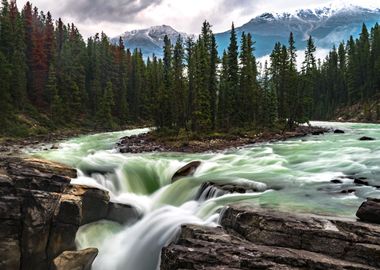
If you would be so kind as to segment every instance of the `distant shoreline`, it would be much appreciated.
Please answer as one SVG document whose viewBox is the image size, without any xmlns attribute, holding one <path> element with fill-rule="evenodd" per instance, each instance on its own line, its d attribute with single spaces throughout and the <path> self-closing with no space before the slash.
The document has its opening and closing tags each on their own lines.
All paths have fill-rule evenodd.
<svg viewBox="0 0 380 270">
<path fill-rule="evenodd" d="M 198 153 L 212 151 L 218 151 L 260 143 L 283 141 L 292 138 L 300 138 L 309 135 L 321 135 L 332 130 L 320 127 L 299 126 L 294 131 L 280 132 L 267 132 L 242 136 L 226 134 L 221 134 L 206 136 L 201 136 L 197 138 L 169 137 L 158 137 L 151 133 L 142 134 L 123 138 L 117 143 L 117 149 L 122 153 L 135 153 L 158 152 L 170 152 L 193 153 Z"/>
</svg>

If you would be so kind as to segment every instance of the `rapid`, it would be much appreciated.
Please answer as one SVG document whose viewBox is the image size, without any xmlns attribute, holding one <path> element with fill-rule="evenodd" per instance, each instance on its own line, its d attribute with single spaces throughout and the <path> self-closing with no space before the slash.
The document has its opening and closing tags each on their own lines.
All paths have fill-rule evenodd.
<svg viewBox="0 0 380 270">
<path fill-rule="evenodd" d="M 123 137 L 149 132 L 149 128 L 82 136 L 61 142 L 58 149 L 29 151 L 29 154 L 75 167 L 78 171 L 78 178 L 72 179 L 72 183 L 91 185 L 109 191 L 112 201 L 133 205 L 141 214 L 143 218 L 135 224 L 123 226 L 112 222 L 102 221 L 81 227 L 76 238 L 78 248 L 95 247 L 99 248 L 99 254 L 93 265 L 93 269 L 142 270 L 158 269 L 161 248 L 170 242 L 179 230 L 181 224 L 202 224 L 216 227 L 221 209 L 228 204 L 242 202 L 258 206 L 287 211 L 349 217 L 353 217 L 359 205 L 368 197 L 380 198 L 380 125 L 347 123 L 313 122 L 315 126 L 338 128 L 344 130 L 344 134 L 328 133 L 324 135 L 294 139 L 283 142 L 256 144 L 236 149 L 195 154 L 167 153 L 121 154 L 115 148 L 116 142 Z M 217 183 L 241 183 L 252 187 L 256 192 L 244 194 L 227 194 L 219 197 L 216 191 L 211 197 L 201 196 L 197 201 L 195 198 L 202 184 L 210 181 Z M 201 165 L 192 177 L 186 177 L 172 183 L 171 178 L 177 170 L 191 161 L 202 161 Z M 352 178 L 365 178 L 369 185 L 354 185 Z M 374 141 L 358 141 L 362 135 L 379 139 Z M 335 184 L 330 181 L 338 179 L 340 184 Z"/>
</svg>

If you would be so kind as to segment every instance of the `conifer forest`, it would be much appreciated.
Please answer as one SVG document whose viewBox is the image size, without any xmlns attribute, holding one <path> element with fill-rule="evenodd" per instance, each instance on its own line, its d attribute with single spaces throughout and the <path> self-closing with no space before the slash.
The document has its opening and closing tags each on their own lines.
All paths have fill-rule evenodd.
<svg viewBox="0 0 380 270">
<path fill-rule="evenodd" d="M 201 132 L 226 131 L 238 128 L 250 130 L 270 129 L 277 127 L 291 130 L 295 125 L 313 120 L 324 120 L 333 119 L 335 110 L 341 107 L 377 98 L 380 90 L 380 28 L 378 24 L 369 30 L 364 23 L 359 37 L 350 39 L 333 48 L 325 59 L 315 59 L 316 46 L 312 37 L 307 40 L 307 46 L 302 66 L 297 66 L 297 46 L 291 32 L 288 44 L 276 43 L 270 56 L 270 61 L 260 65 L 255 57 L 255 37 L 244 33 L 238 36 L 233 24 L 230 33 L 230 43 L 228 48 L 220 57 L 211 25 L 206 20 L 201 26 L 201 33 L 197 39 L 184 39 L 179 35 L 176 41 L 165 37 L 162 60 L 153 55 L 143 55 L 139 49 L 129 51 L 121 38 L 119 44 L 112 44 L 105 34 L 101 33 L 84 40 L 74 24 L 67 24 L 60 19 L 54 20 L 49 12 L 45 13 L 28 3 L 19 10 L 14 1 L 3 0 L 0 17 L 0 133 L 22 135 L 27 131 L 22 127 L 31 119 L 25 119 L 25 114 L 42 124 L 44 131 L 76 126 L 85 126 L 103 129 L 114 129 L 120 126 L 146 124 L 155 126 L 160 130 Z"/>
</svg>

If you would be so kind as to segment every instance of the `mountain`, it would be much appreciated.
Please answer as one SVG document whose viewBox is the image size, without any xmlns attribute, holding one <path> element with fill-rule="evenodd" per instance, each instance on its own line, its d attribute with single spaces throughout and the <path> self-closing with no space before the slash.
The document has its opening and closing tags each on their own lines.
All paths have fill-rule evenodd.
<svg viewBox="0 0 380 270">
<path fill-rule="evenodd" d="M 143 54 L 145 57 L 150 56 L 154 54 L 159 57 L 163 56 L 162 55 L 162 50 L 164 43 L 164 36 L 167 35 L 173 43 L 176 41 L 179 35 L 185 40 L 189 37 L 195 37 L 191 35 L 177 31 L 170 26 L 166 25 L 162 25 L 158 26 L 154 26 L 146 29 L 142 29 L 138 30 L 128 31 L 121 35 L 126 47 L 132 50 L 136 48 L 141 49 Z M 116 44 L 119 40 L 119 37 L 114 37 L 111 41 Z"/>
<path fill-rule="evenodd" d="M 311 35 L 315 39 L 317 47 L 330 49 L 335 44 L 348 39 L 351 34 L 355 36 L 360 33 L 363 23 L 366 23 L 368 28 L 373 26 L 376 22 L 380 22 L 380 8 L 372 9 L 351 5 L 341 7 L 336 7 L 332 6 L 313 9 L 306 9 L 298 10 L 292 13 L 265 13 L 256 17 L 242 26 L 236 28 L 238 35 L 244 32 L 251 33 L 255 41 L 256 53 L 258 57 L 270 54 L 276 41 L 287 44 L 290 32 L 293 32 L 296 40 L 296 45 L 298 49 L 304 49 L 306 45 L 306 39 Z M 216 35 L 220 53 L 227 48 L 229 43 L 230 30 Z"/>
<path fill-rule="evenodd" d="M 366 8 L 353 5 L 337 6 L 330 5 L 330 6 L 313 9 L 305 9 L 297 10 L 291 13 L 264 13 L 245 24 L 235 29 L 240 37 L 242 32 L 251 33 L 255 42 L 256 56 L 261 57 L 270 54 L 276 41 L 287 44 L 290 31 L 293 32 L 296 42 L 297 49 L 302 50 L 306 47 L 306 39 L 311 35 L 315 40 L 318 48 L 331 49 L 333 45 L 346 40 L 352 35 L 356 36 L 360 33 L 363 23 L 366 23 L 368 28 L 372 27 L 376 22 L 380 22 L 380 8 Z M 125 43 L 126 47 L 132 49 L 140 47 L 145 57 L 154 54 L 160 57 L 162 56 L 163 39 L 166 34 L 174 42 L 180 34 L 185 39 L 189 37 L 195 38 L 195 35 L 178 32 L 170 26 L 166 25 L 161 25 L 139 30 L 129 31 L 121 35 Z M 230 35 L 230 31 L 215 34 L 218 45 L 220 55 L 228 47 Z M 118 43 L 119 37 L 112 39 L 113 42 Z"/>
</svg>

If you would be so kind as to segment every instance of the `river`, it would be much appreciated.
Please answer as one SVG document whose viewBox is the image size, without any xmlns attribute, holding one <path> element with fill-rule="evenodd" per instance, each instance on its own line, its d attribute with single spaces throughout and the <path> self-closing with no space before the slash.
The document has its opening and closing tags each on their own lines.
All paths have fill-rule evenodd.
<svg viewBox="0 0 380 270">
<path fill-rule="evenodd" d="M 380 190 L 372 186 L 380 186 L 380 124 L 368 124 L 313 122 L 313 125 L 343 129 L 345 134 L 328 133 L 320 136 L 312 136 L 275 143 L 267 143 L 213 153 L 192 154 L 170 153 L 120 154 L 114 148 L 116 142 L 122 137 L 148 132 L 148 128 L 84 136 L 61 142 L 59 149 L 44 151 L 34 151 L 30 154 L 69 165 L 78 169 L 79 175 L 77 179 L 72 179 L 73 183 L 92 185 L 109 191 L 112 201 L 130 204 L 136 207 L 143 215 L 143 219 L 131 226 L 123 226 L 110 222 L 103 221 L 81 227 L 77 235 L 77 248 L 95 247 L 99 248 L 99 254 L 94 263 L 93 269 L 148 270 L 158 268 L 161 247 L 168 243 L 176 234 L 181 224 L 203 224 L 211 226 L 217 225 L 219 209 L 228 204 L 242 201 L 256 206 L 272 208 L 286 211 L 310 213 L 334 216 L 354 217 L 356 210 L 363 200 L 368 197 L 380 197 Z M 232 194 L 201 201 L 193 200 L 200 186 L 206 181 L 248 183 L 261 192 L 246 194 Z M 171 177 L 180 167 L 195 159 L 203 162 L 194 175 L 171 184 Z M 350 176 L 366 178 L 370 186 L 354 184 Z M 379 139 L 375 141 L 358 141 L 363 135 Z M 339 179 L 342 184 L 334 184 L 329 181 Z M 353 193 L 340 193 L 350 189 Z"/>
</svg>

